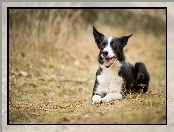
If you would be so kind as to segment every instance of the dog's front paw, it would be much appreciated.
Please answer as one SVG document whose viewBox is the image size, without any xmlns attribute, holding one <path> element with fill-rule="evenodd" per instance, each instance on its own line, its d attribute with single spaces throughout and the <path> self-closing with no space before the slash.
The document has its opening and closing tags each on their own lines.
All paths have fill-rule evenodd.
<svg viewBox="0 0 174 132">
<path fill-rule="evenodd" d="M 107 96 L 103 98 L 102 99 L 101 101 L 102 103 L 111 101 L 113 100 L 109 97 Z"/>
<path fill-rule="evenodd" d="M 93 104 L 97 103 L 101 103 L 102 99 L 101 96 L 97 95 L 94 95 L 92 98 L 92 102 Z"/>
<path fill-rule="evenodd" d="M 111 93 L 107 94 L 103 99 L 102 97 L 102 102 L 107 102 L 112 101 L 118 99 L 122 99 L 122 95 L 119 93 Z"/>
</svg>

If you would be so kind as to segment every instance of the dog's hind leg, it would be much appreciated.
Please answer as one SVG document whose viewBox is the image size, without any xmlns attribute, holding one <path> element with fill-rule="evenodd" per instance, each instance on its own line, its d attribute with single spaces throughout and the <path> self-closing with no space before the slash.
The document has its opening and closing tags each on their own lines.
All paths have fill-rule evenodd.
<svg viewBox="0 0 174 132">
<path fill-rule="evenodd" d="M 150 78 L 149 74 L 145 66 L 142 62 L 137 62 L 135 65 L 134 77 L 135 81 L 134 88 L 134 92 L 140 92 L 142 89 L 143 93 L 144 93 L 148 91 L 148 89 Z"/>
</svg>

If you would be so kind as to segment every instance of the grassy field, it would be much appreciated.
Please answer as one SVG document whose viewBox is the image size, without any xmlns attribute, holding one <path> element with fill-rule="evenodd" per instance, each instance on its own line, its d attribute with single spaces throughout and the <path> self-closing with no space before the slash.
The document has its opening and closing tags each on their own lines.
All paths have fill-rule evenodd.
<svg viewBox="0 0 174 132">
<path fill-rule="evenodd" d="M 102 15 L 99 11 L 91 10 L 87 11 L 77 10 L 11 10 L 9 22 L 9 70 L 9 123 L 12 124 L 109 124 L 166 124 L 166 51 L 165 16 L 165 11 L 161 10 L 156 10 L 149 11 L 143 10 L 131 11 L 114 11 L 112 16 L 108 16 L 108 21 L 102 21 Z M 151 77 L 149 91 L 144 94 L 128 94 L 124 100 L 118 100 L 107 103 L 93 105 L 91 101 L 92 90 L 95 79 L 95 73 L 98 67 L 97 56 L 99 51 L 93 39 L 92 28 L 93 24 L 100 31 L 106 35 L 111 35 L 120 36 L 134 34 L 129 40 L 128 44 L 125 49 L 126 60 L 133 64 L 136 62 L 141 61 L 145 63 L 149 72 Z M 113 29 L 114 14 L 120 15 Z M 90 15 L 92 12 L 97 20 Z M 121 23 L 126 25 L 118 26 Z M 103 13 L 108 13 L 108 11 L 103 11 Z M 128 19 L 131 21 L 123 22 Z M 131 16 L 131 18 L 126 17 Z"/>
</svg>

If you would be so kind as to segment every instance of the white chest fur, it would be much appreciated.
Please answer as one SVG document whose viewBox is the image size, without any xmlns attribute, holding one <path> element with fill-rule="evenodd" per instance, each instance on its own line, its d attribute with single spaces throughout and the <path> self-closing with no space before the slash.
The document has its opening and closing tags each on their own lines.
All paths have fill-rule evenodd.
<svg viewBox="0 0 174 132">
<path fill-rule="evenodd" d="M 109 68 L 102 67 L 103 69 L 100 75 L 97 76 L 97 79 L 99 84 L 96 89 L 96 92 L 94 92 L 98 94 L 102 97 L 107 94 L 110 93 L 120 93 L 122 88 L 123 80 L 123 78 L 119 76 L 118 75 L 118 71 L 120 70 L 121 64 L 120 64 L 117 62 L 114 64 Z"/>
</svg>

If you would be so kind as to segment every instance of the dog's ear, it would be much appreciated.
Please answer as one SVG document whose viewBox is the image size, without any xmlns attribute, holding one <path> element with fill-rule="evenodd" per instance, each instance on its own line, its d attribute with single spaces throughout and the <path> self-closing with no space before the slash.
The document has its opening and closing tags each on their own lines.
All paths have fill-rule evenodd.
<svg viewBox="0 0 174 132">
<path fill-rule="evenodd" d="M 100 45 L 102 42 L 104 38 L 104 35 L 96 30 L 96 29 L 93 25 L 93 34 L 95 41 L 95 42 L 97 45 L 100 50 Z"/>
<path fill-rule="evenodd" d="M 133 34 L 126 36 L 122 36 L 120 39 L 121 43 L 123 47 L 126 45 L 127 45 L 128 40 Z"/>
</svg>

